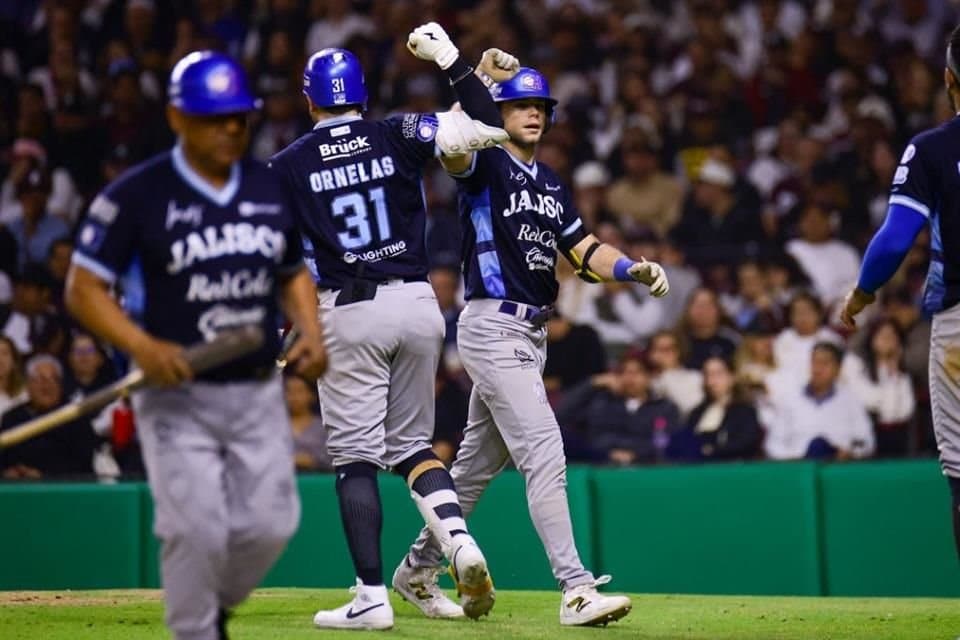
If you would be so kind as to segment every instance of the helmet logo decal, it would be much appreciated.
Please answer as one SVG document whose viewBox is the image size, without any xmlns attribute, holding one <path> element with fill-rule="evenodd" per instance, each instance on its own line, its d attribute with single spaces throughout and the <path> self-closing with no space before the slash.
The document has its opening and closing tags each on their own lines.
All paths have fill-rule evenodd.
<svg viewBox="0 0 960 640">
<path fill-rule="evenodd" d="M 524 89 L 537 90 L 542 90 L 542 85 L 540 81 L 540 78 L 532 74 L 527 74 L 529 75 L 524 75 L 521 79 L 521 85 Z"/>
<path fill-rule="evenodd" d="M 206 79 L 207 89 L 212 93 L 218 94 L 227 92 L 231 88 L 232 82 L 232 75 L 229 69 L 222 67 L 215 70 L 208 75 Z"/>
</svg>

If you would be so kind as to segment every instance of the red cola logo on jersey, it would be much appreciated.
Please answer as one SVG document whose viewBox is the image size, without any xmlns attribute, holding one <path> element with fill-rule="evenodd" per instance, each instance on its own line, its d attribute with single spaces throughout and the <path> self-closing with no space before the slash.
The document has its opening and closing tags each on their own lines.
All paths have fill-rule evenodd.
<svg viewBox="0 0 960 640">
<path fill-rule="evenodd" d="M 555 219 L 560 220 L 564 211 L 563 205 L 553 196 L 536 193 L 532 195 L 528 190 L 524 189 L 518 192 L 513 192 L 509 194 L 509 207 L 503 210 L 503 217 L 509 217 L 516 213 L 523 211 L 532 210 L 551 219 Z"/>
<path fill-rule="evenodd" d="M 194 264 L 228 255 L 250 255 L 258 253 L 277 262 L 281 259 L 285 249 L 285 238 L 283 233 L 266 225 L 256 225 L 249 223 L 226 223 L 218 226 L 208 226 L 200 230 L 191 232 L 171 245 L 171 260 L 167 266 L 167 272 L 174 275 Z"/>
</svg>

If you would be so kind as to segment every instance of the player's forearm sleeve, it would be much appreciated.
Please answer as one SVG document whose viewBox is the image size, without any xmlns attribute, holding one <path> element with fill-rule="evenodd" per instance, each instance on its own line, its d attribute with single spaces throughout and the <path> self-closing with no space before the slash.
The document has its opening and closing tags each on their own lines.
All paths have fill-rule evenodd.
<svg viewBox="0 0 960 640">
<path fill-rule="evenodd" d="M 872 294 L 892 277 L 913 244 L 917 235 L 927 221 L 926 217 L 914 209 L 898 204 L 891 204 L 884 222 L 871 241 L 864 256 L 858 286 L 863 291 Z"/>
<path fill-rule="evenodd" d="M 464 111 L 472 118 L 493 127 L 503 127 L 503 122 L 499 108 L 493 101 L 487 88 L 480 79 L 473 73 L 473 69 L 465 62 L 461 55 L 447 70 L 453 87 Z"/>
</svg>

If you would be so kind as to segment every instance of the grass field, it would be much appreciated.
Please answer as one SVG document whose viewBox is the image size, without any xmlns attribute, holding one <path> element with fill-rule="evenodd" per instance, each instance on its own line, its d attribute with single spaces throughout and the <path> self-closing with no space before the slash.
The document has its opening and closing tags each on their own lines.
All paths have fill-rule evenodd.
<svg viewBox="0 0 960 640">
<path fill-rule="evenodd" d="M 945 599 L 881 599 L 709 596 L 635 595 L 632 614 L 604 629 L 561 628 L 558 623 L 558 593 L 526 591 L 502 591 L 491 615 L 479 621 L 429 621 L 393 594 L 396 619 L 390 638 L 461 640 L 472 638 L 566 639 L 591 638 L 644 640 L 648 639 L 747 640 L 953 640 L 960 635 L 960 601 Z M 84 591 L 76 592 L 0 592 L 0 637 L 4 640 L 118 640 L 160 639 L 168 637 L 161 623 L 162 605 L 158 591 Z M 349 596 L 345 590 L 271 589 L 261 590 L 239 610 L 229 626 L 232 640 L 347 638 L 384 638 L 384 632 L 320 631 L 312 627 L 313 611 L 345 604 Z"/>
</svg>

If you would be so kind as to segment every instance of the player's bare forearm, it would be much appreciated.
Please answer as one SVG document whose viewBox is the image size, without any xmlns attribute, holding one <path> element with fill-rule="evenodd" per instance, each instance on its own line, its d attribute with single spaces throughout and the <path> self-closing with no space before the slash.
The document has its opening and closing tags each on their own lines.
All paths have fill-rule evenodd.
<svg viewBox="0 0 960 640">
<path fill-rule="evenodd" d="M 317 307 L 317 294 L 315 285 L 306 268 L 302 268 L 281 282 L 280 300 L 283 311 L 301 335 L 318 340 L 322 337 L 322 330 L 318 320 Z"/>
<path fill-rule="evenodd" d="M 619 259 L 626 257 L 624 253 L 612 246 L 602 242 L 591 256 L 589 262 L 590 269 L 605 282 L 615 281 L 614 272 L 614 266 Z M 593 234 L 589 234 L 573 247 L 572 251 L 581 263 L 589 247 L 599 241 Z"/>
<path fill-rule="evenodd" d="M 110 292 L 108 283 L 83 267 L 72 265 L 68 274 L 65 291 L 65 304 L 70 313 L 84 326 L 99 337 L 128 354 L 134 353 L 140 345 L 150 340 L 150 336 L 128 317 Z"/>
</svg>

